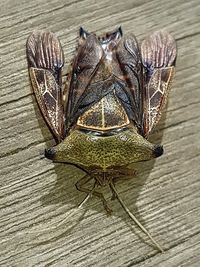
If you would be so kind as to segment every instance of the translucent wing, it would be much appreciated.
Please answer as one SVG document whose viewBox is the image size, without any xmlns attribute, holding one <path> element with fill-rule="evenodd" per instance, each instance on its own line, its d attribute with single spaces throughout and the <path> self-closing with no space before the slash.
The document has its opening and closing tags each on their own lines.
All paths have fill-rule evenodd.
<svg viewBox="0 0 200 267">
<path fill-rule="evenodd" d="M 29 37 L 27 41 L 27 56 L 29 72 L 32 85 L 36 98 L 38 104 L 42 114 L 46 122 L 53 134 L 57 142 L 60 142 L 64 137 L 64 115 L 62 93 L 62 83 L 61 74 L 62 68 L 64 64 L 64 60 L 62 48 L 60 42 L 54 34 L 50 32 L 45 32 L 39 31 L 37 32 L 33 32 Z"/>
<path fill-rule="evenodd" d="M 176 43 L 173 37 L 168 33 L 164 31 L 157 31 L 152 34 L 145 39 L 142 43 L 141 48 L 142 59 L 143 65 L 145 69 L 145 78 L 143 92 L 143 135 L 147 136 L 159 120 L 162 110 L 165 105 L 173 77 L 175 69 L 174 69 L 177 52 L 176 47 Z"/>
<path fill-rule="evenodd" d="M 79 109 L 82 101 L 87 95 L 87 89 L 90 83 L 92 78 L 96 72 L 97 69 L 103 55 L 103 51 L 95 35 L 91 34 L 80 39 L 78 48 L 77 55 L 74 60 L 72 67 L 71 81 L 70 82 L 68 99 L 67 108 L 67 128 L 69 129 L 70 125 L 78 118 L 84 110 L 83 108 Z"/>
<path fill-rule="evenodd" d="M 142 94 L 143 72 L 143 68 L 141 60 L 141 56 L 137 41 L 134 35 L 130 35 L 122 38 L 117 49 L 116 53 L 116 57 L 119 63 L 120 71 L 117 71 L 118 75 L 114 74 L 120 78 L 120 80 L 126 82 L 124 83 L 119 81 L 117 88 L 117 94 L 121 101 L 128 114 L 130 119 L 134 121 L 139 130 L 141 128 L 142 116 L 141 100 Z M 121 75 L 120 73 L 121 70 Z"/>
</svg>

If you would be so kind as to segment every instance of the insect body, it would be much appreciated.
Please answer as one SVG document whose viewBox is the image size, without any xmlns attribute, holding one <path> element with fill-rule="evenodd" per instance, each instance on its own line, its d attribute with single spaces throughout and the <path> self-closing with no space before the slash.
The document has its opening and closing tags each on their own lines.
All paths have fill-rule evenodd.
<svg viewBox="0 0 200 267">
<path fill-rule="evenodd" d="M 121 28 L 101 36 L 88 33 L 81 28 L 77 53 L 74 57 L 67 87 L 62 91 L 62 68 L 64 64 L 63 52 L 59 41 L 52 32 L 33 32 L 27 42 L 27 54 L 30 78 L 37 101 L 44 118 L 55 138 L 57 145 L 45 150 L 46 157 L 56 162 L 71 163 L 85 170 L 86 174 L 76 185 L 79 190 L 90 194 L 92 190 L 85 187 L 85 183 L 94 178 L 95 186 L 109 184 L 113 192 L 113 196 L 118 198 L 124 208 L 124 204 L 117 194 L 113 181 L 116 177 L 130 174 L 129 165 L 134 162 L 148 160 L 162 155 L 163 149 L 161 145 L 151 144 L 147 139 L 149 134 L 160 118 L 161 112 L 165 104 L 173 76 L 176 57 L 176 45 L 172 36 L 164 31 L 155 32 L 146 38 L 139 47 L 136 39 L 133 35 L 123 36 Z M 101 198 L 106 209 L 110 211 L 102 194 L 93 189 L 92 194 Z M 132 214 L 125 208 L 131 218 L 151 237 Z M 157 243 L 153 241 L 160 248 Z"/>
</svg>

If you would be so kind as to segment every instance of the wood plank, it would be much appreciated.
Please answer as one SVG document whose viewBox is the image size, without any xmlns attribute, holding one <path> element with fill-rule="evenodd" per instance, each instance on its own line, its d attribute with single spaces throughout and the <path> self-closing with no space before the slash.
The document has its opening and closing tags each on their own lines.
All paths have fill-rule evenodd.
<svg viewBox="0 0 200 267">
<path fill-rule="evenodd" d="M 200 216 L 199 178 L 200 142 L 199 138 L 200 126 L 199 109 L 200 95 L 199 85 L 200 47 L 199 15 L 200 11 L 199 1 L 195 0 L 187 2 L 181 0 L 173 1 L 143 0 L 139 2 L 134 0 L 121 1 L 107 0 L 99 1 L 87 0 L 79 1 L 53 0 L 47 1 L 1 0 L 0 32 L 0 55 L 2 68 L 0 74 L 0 170 L 0 252 L 0 266 L 7 266 L 149 266 L 168 266 L 173 267 L 186 266 L 197 267 L 199 262 L 200 240 L 199 230 Z M 151 140 L 164 145 L 165 154 L 154 161 L 137 164 L 138 176 L 130 180 L 120 181 L 117 185 L 117 189 L 129 208 L 134 212 L 155 238 L 167 251 L 161 255 L 154 249 L 146 236 L 127 218 L 117 201 L 109 201 L 110 193 L 108 188 L 101 189 L 113 210 L 113 214 L 109 218 L 105 213 L 98 199 L 93 198 L 79 212 L 75 208 L 85 196 L 74 188 L 75 183 L 84 173 L 73 166 L 52 163 L 42 156 L 43 149 L 52 144 L 52 138 L 40 115 L 31 91 L 26 67 L 25 48 L 26 39 L 33 29 L 49 29 L 57 33 L 64 47 L 66 62 L 68 64 L 75 50 L 78 28 L 80 24 L 90 31 L 104 32 L 122 24 L 124 32 L 133 32 L 141 39 L 150 31 L 165 28 L 174 34 L 178 42 L 179 55 L 177 63 L 177 71 L 168 106 L 158 127 L 152 135 Z"/>
</svg>

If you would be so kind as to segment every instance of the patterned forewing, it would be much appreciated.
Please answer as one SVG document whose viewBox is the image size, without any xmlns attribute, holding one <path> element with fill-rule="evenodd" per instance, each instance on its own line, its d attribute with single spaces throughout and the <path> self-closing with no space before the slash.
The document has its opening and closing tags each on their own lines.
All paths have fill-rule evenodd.
<svg viewBox="0 0 200 267">
<path fill-rule="evenodd" d="M 141 92 L 143 77 L 142 78 L 143 73 L 142 68 L 141 57 L 140 52 L 137 41 L 134 35 L 130 35 L 122 38 L 117 49 L 116 53 L 116 57 L 119 63 L 120 69 L 122 76 L 117 74 L 118 78 L 119 78 L 125 82 L 125 84 L 121 84 L 121 87 L 126 95 L 128 101 L 124 101 L 119 93 L 119 97 L 122 101 L 122 103 L 127 111 L 130 118 L 134 121 L 136 125 L 140 128 L 142 119 L 141 98 L 142 97 Z"/>
<path fill-rule="evenodd" d="M 145 71 L 144 79 L 143 98 L 143 134 L 146 138 L 148 135 L 159 120 L 161 115 L 161 112 L 166 103 L 167 98 L 174 74 L 175 68 L 174 69 L 177 51 L 176 50 L 176 43 L 172 36 L 168 33 L 164 31 L 155 32 L 146 38 L 142 43 L 141 48 L 142 60 Z"/>
<path fill-rule="evenodd" d="M 91 81 L 91 80 L 95 73 L 103 55 L 103 51 L 95 35 L 91 34 L 85 39 L 79 43 L 77 54 L 74 59 L 72 69 L 68 100 L 67 107 L 67 128 L 69 128 L 74 121 L 80 114 L 79 108 L 83 99 L 84 99 L 87 94 L 87 89 Z"/>
<path fill-rule="evenodd" d="M 33 32 L 30 36 L 27 41 L 27 57 L 30 77 L 32 85 L 36 98 L 38 104 L 44 118 L 47 124 L 54 135 L 57 142 L 59 142 L 63 139 L 65 135 L 64 130 L 64 115 L 62 95 L 62 84 L 61 73 L 64 62 L 63 52 L 59 41 L 52 32 Z"/>
</svg>

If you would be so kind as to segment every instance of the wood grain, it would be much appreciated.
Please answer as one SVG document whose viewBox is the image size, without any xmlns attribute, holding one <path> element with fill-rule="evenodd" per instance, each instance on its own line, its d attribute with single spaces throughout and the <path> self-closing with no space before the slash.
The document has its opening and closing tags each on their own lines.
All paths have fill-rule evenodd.
<svg viewBox="0 0 200 267">
<path fill-rule="evenodd" d="M 200 153 L 200 122 L 199 109 L 200 99 L 199 78 L 200 56 L 200 4 L 198 0 L 187 1 L 129 0 L 125 1 L 115 0 L 50 1 L 38 0 L 1 0 L 0 32 L 0 58 L 1 62 L 0 81 L 0 231 L 0 266 L 59 266 L 122 266 L 195 267 L 200 265 L 200 197 L 199 193 Z M 109 201 L 110 193 L 108 188 L 101 189 L 113 210 L 113 214 L 109 218 L 105 213 L 99 199 L 93 198 L 80 210 L 75 209 L 85 196 L 74 188 L 75 183 L 84 173 L 73 166 L 50 163 L 41 153 L 45 147 L 52 144 L 52 137 L 42 119 L 33 97 L 29 82 L 25 54 L 25 45 L 28 35 L 35 29 L 48 29 L 56 33 L 64 47 L 66 67 L 75 51 L 78 28 L 81 25 L 90 31 L 103 32 L 122 25 L 124 32 L 132 32 L 140 39 L 152 31 L 164 28 L 171 32 L 177 40 L 179 53 L 177 64 L 177 71 L 168 106 L 158 127 L 150 138 L 156 143 L 163 143 L 166 153 L 155 161 L 136 165 L 138 176 L 132 179 L 118 182 L 117 189 L 127 205 L 143 223 L 153 236 L 167 250 L 161 255 L 152 246 L 148 239 L 126 216 L 117 201 Z"/>
</svg>

